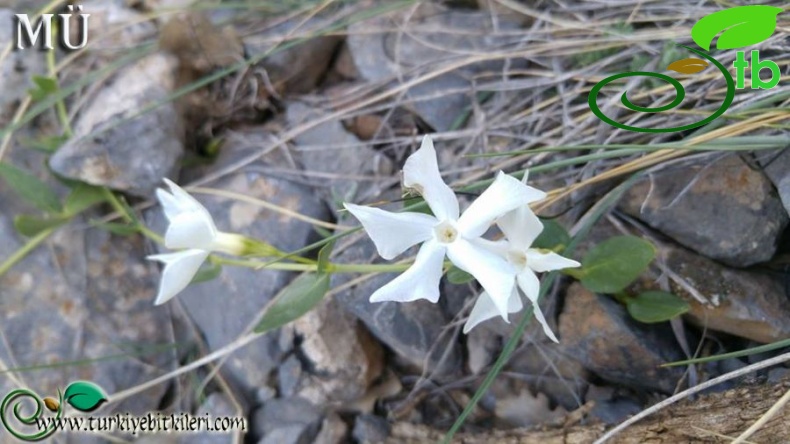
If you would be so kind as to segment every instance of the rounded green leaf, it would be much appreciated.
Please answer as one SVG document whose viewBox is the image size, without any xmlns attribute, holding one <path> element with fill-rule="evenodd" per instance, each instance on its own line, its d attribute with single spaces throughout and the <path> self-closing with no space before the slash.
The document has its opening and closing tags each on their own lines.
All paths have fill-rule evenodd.
<svg viewBox="0 0 790 444">
<path fill-rule="evenodd" d="M 330 273 L 306 273 L 299 276 L 279 293 L 256 327 L 254 332 L 259 333 L 271 330 L 284 325 L 300 317 L 317 305 L 329 289 L 330 283 Z"/>
<path fill-rule="evenodd" d="M 64 400 L 76 409 L 85 412 L 90 412 L 96 409 L 99 405 L 107 400 L 107 396 L 99 386 L 91 382 L 85 381 L 77 381 L 70 384 L 66 389 L 64 395 Z"/>
<path fill-rule="evenodd" d="M 762 5 L 751 5 L 725 9 L 708 15 L 699 20 L 692 28 L 691 35 L 695 43 L 705 50 L 709 51 L 714 38 L 721 33 L 716 44 L 717 49 L 730 49 L 748 46 L 761 42 L 771 36 L 775 30 L 777 23 L 777 15 L 782 12 L 782 8 Z"/>
<path fill-rule="evenodd" d="M 69 221 L 71 219 L 66 216 L 60 216 L 38 217 L 27 215 L 17 215 L 14 219 L 14 228 L 22 235 L 28 237 L 33 237 L 44 231 L 57 227 Z"/>
<path fill-rule="evenodd" d="M 79 183 L 74 187 L 72 191 L 66 199 L 64 206 L 64 212 L 68 215 L 75 215 L 97 204 L 106 200 L 106 195 L 102 188 L 84 183 Z"/>
<path fill-rule="evenodd" d="M 557 252 L 561 252 L 570 243 L 571 237 L 562 225 L 552 219 L 540 219 L 544 227 L 540 234 L 535 240 L 532 245 L 532 248 L 545 249 L 551 250 Z"/>
<path fill-rule="evenodd" d="M 580 281 L 588 290 L 599 293 L 616 293 L 621 291 L 636 279 L 648 266 L 655 256 L 655 248 L 650 242 L 634 236 L 617 236 L 609 239 L 599 244 L 589 251 L 582 262 L 582 268 L 577 274 L 581 276 Z"/>
<path fill-rule="evenodd" d="M 627 303 L 627 309 L 630 315 L 635 319 L 644 323 L 653 323 L 666 321 L 671 319 L 688 311 L 690 307 L 686 301 L 674 294 L 662 291 L 648 291 L 638 295 L 634 298 L 630 298 Z"/>
<path fill-rule="evenodd" d="M 47 184 L 28 172 L 6 163 L 0 163 L 0 176 L 6 183 L 11 188 L 22 198 L 43 211 L 53 213 L 60 213 L 62 209 L 59 197 Z"/>
</svg>

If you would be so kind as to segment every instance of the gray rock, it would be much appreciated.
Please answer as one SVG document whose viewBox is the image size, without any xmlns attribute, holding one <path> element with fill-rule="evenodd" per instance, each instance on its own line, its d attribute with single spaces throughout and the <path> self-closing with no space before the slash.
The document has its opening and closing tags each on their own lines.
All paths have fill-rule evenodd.
<svg viewBox="0 0 790 444">
<path fill-rule="evenodd" d="M 418 75 L 456 61 L 472 53 L 483 54 L 499 50 L 511 43 L 511 38 L 495 32 L 489 12 L 479 11 L 445 10 L 430 4 L 423 4 L 415 10 L 400 11 L 352 24 L 349 28 L 347 43 L 359 73 L 364 79 L 372 82 L 407 81 Z M 414 111 L 437 131 L 448 131 L 462 111 L 470 106 L 471 78 L 485 72 L 501 74 L 507 62 L 511 69 L 525 66 L 524 60 L 494 61 L 467 65 L 409 88 L 405 100 Z M 519 30 L 520 23 L 510 17 L 498 16 L 497 31 Z"/>
<path fill-rule="evenodd" d="M 687 247 L 709 257 L 737 267 L 744 267 L 769 260 L 775 252 L 777 240 L 788 223 L 788 216 L 765 174 L 748 167 L 738 156 L 716 154 L 701 159 L 679 162 L 666 167 L 634 185 L 626 194 L 619 205 L 624 211 L 638 218 Z"/>
<path fill-rule="evenodd" d="M 622 306 L 609 297 L 592 294 L 578 283 L 574 283 L 568 289 L 563 312 L 560 317 L 559 334 L 561 350 L 570 358 L 579 361 L 586 368 L 606 380 L 632 387 L 671 393 L 684 371 L 680 367 L 662 368 L 658 366 L 682 358 L 679 348 L 673 341 L 671 332 L 666 325 L 639 324 L 630 317 Z"/>
<path fill-rule="evenodd" d="M 299 360 L 295 355 L 291 355 L 283 361 L 281 365 L 277 369 L 278 374 L 279 390 L 281 396 L 287 397 L 291 397 L 295 396 L 302 380 L 303 375 L 301 362 Z"/>
<path fill-rule="evenodd" d="M 460 347 L 458 343 L 449 341 L 450 335 L 442 335 L 442 331 L 449 320 L 439 305 L 423 300 L 406 303 L 387 302 L 379 303 L 369 303 L 369 297 L 374 291 L 398 275 L 394 273 L 384 273 L 375 276 L 349 289 L 337 294 L 336 298 L 344 308 L 358 317 L 376 337 L 413 365 L 420 367 L 427 365 L 427 370 L 442 373 L 448 373 L 459 371 L 462 365 Z M 368 263 L 376 261 L 378 255 L 371 241 L 363 234 L 363 238 L 343 250 L 333 260 L 339 263 Z M 355 278 L 353 274 L 333 274 L 331 284 L 335 288 L 346 283 Z M 443 362 L 442 354 L 448 352 Z M 345 224 L 353 223 L 346 219 Z"/>
<path fill-rule="evenodd" d="M 328 188 L 326 178 L 320 178 L 321 187 L 317 187 L 322 196 L 329 202 L 332 208 L 339 208 L 342 202 L 363 202 L 382 192 L 376 177 L 392 177 L 393 167 L 388 158 L 361 143 L 357 137 L 346 130 L 339 120 L 332 120 L 303 132 L 295 138 L 295 156 L 307 173 L 313 171 L 332 175 L 336 178 L 330 178 Z M 327 112 L 305 102 L 293 101 L 287 104 L 287 118 L 290 128 L 324 117 Z M 371 182 L 362 183 L 356 178 L 362 176 L 371 178 Z"/>
<path fill-rule="evenodd" d="M 762 151 L 755 154 L 756 159 L 759 165 L 763 168 L 765 173 L 777 189 L 781 200 L 786 211 L 790 214 L 790 148 L 786 147 L 781 149 L 775 150 Z"/>
<path fill-rule="evenodd" d="M 348 433 L 348 426 L 338 414 L 331 411 L 323 420 L 319 434 L 315 438 L 314 444 L 343 444 L 347 442 L 346 436 Z"/>
<path fill-rule="evenodd" d="M 239 412 L 235 410 L 232 404 L 223 393 L 216 392 L 209 395 L 194 415 L 200 417 L 207 415 L 212 418 L 225 417 L 234 418 L 239 417 Z M 235 443 L 234 436 L 241 432 L 233 430 L 227 433 L 209 432 L 192 433 L 180 436 L 180 443 L 187 444 L 212 444 Z"/>
<path fill-rule="evenodd" d="M 34 250 L 0 279 L 0 298 L 3 302 L 2 344 L 0 348 L 0 365 L 7 369 L 46 366 L 32 371 L 6 373 L 0 383 L 0 393 L 27 387 L 42 396 L 54 396 L 75 380 L 90 380 L 111 394 L 139 385 L 172 370 L 176 362 L 168 310 L 151 310 L 150 302 L 158 279 L 157 269 L 143 259 L 146 253 L 143 240 L 137 237 L 117 238 L 97 229 L 86 229 L 84 221 L 78 220 L 59 229 L 39 248 Z M 121 402 L 99 407 L 102 415 L 127 412 L 137 415 L 156 410 L 169 386 L 161 383 Z M 21 212 L 15 198 L 4 185 L 0 185 L 0 242 L 9 254 L 21 246 L 22 242 L 13 231 L 10 218 Z M 68 436 L 68 442 L 95 442 L 82 435 Z M 64 364 L 49 367 L 53 363 Z"/>
<path fill-rule="evenodd" d="M 260 270 L 238 267 L 224 267 L 219 277 L 210 281 L 190 286 L 176 297 L 204 336 L 210 349 L 215 350 L 230 343 L 249 328 L 268 301 L 293 279 L 293 273 L 265 269 Z M 244 234 L 270 243 L 282 251 L 293 251 L 306 246 L 313 234 L 312 227 L 305 223 L 249 203 L 213 196 L 195 195 L 206 207 L 214 219 L 219 230 Z M 213 183 L 212 187 L 267 201 L 307 216 L 322 219 L 327 217 L 326 209 L 308 188 L 261 173 L 261 163 L 254 163 Z M 245 393 L 253 393 L 269 382 L 269 374 L 277 367 L 287 351 L 281 343 L 279 330 L 264 335 L 251 344 L 233 354 L 223 368 L 230 376 L 232 382 L 240 385 Z M 219 168 L 251 152 L 245 147 L 228 145 L 221 161 L 214 167 Z M 149 226 L 162 233 L 166 226 L 160 207 L 148 211 Z"/>
<path fill-rule="evenodd" d="M 28 49 L 11 51 L 0 63 L 0 85 L 2 85 L 2 94 L 0 94 L 0 122 L 4 122 L 4 115 L 8 115 L 9 120 L 14 113 L 10 106 L 28 95 L 28 89 L 33 88 L 32 75 L 45 75 L 46 69 L 45 52 L 41 51 L 36 48 L 26 48 Z M 14 43 L 15 25 L 14 13 L 24 13 L 27 8 L 16 8 L 12 9 L 0 9 L 0 44 L 4 49 L 7 44 Z M 0 4 L 0 7 L 7 7 L 11 5 Z"/>
<path fill-rule="evenodd" d="M 387 421 L 381 417 L 369 414 L 361 414 L 355 420 L 352 435 L 358 444 L 371 444 L 384 442 L 388 438 L 390 431 L 390 427 Z"/>
<path fill-rule="evenodd" d="M 60 175 L 92 184 L 105 186 L 142 197 L 150 197 L 163 178 L 175 174 L 183 151 L 183 124 L 173 102 L 169 101 L 164 104 L 128 120 L 121 120 L 139 113 L 144 107 L 166 99 L 173 87 L 175 62 L 173 58 L 158 54 L 154 54 L 123 70 L 111 85 L 106 86 L 91 102 L 77 120 L 74 129 L 74 136 L 53 155 L 50 161 L 51 168 Z"/>
<path fill-rule="evenodd" d="M 263 58 L 259 63 L 266 71 L 270 82 L 279 93 L 296 94 L 304 94 L 312 91 L 325 74 L 337 46 L 343 39 L 338 35 L 320 35 L 321 31 L 332 25 L 333 17 L 319 15 L 306 21 L 301 16 L 280 23 L 263 32 L 244 38 L 242 43 L 249 58 Z M 319 35 L 293 45 L 293 32 L 300 37 L 314 33 Z"/>
<path fill-rule="evenodd" d="M 313 442 L 321 427 L 323 415 L 318 408 L 308 401 L 302 398 L 295 397 L 274 399 L 267 402 L 255 413 L 253 426 L 257 435 L 261 437 L 259 444 L 308 444 Z"/>
<path fill-rule="evenodd" d="M 300 354 L 307 363 L 307 369 L 298 392 L 300 396 L 318 405 L 333 404 L 331 405 L 345 404 L 361 398 L 367 391 L 371 383 L 380 376 L 383 366 L 383 353 L 380 346 L 350 313 L 345 312 L 334 298 L 326 298 L 319 306 L 295 321 L 293 327 L 296 336 L 301 338 L 300 345 Z"/>
<path fill-rule="evenodd" d="M 660 254 L 667 268 L 675 273 L 702 296 L 712 302 L 713 306 L 704 305 L 690 295 L 687 289 L 672 281 L 672 291 L 685 298 L 692 308 L 684 317 L 693 323 L 711 330 L 721 331 L 763 343 L 767 343 L 790 337 L 790 326 L 787 321 L 790 317 L 790 302 L 786 295 L 783 283 L 775 277 L 756 271 L 739 270 L 726 267 L 682 248 L 664 244 L 660 248 Z M 641 286 L 650 289 L 655 289 L 655 280 L 662 272 L 654 268 L 651 275 L 644 278 Z"/>
</svg>

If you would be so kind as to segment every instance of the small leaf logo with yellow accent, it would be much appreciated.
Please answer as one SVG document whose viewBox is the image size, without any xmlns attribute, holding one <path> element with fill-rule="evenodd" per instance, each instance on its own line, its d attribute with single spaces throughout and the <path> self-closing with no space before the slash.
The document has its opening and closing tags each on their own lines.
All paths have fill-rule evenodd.
<svg viewBox="0 0 790 444">
<path fill-rule="evenodd" d="M 667 66 L 667 69 L 683 74 L 694 74 L 699 72 L 705 69 L 709 64 L 707 61 L 700 59 L 692 57 L 676 61 Z"/>
</svg>

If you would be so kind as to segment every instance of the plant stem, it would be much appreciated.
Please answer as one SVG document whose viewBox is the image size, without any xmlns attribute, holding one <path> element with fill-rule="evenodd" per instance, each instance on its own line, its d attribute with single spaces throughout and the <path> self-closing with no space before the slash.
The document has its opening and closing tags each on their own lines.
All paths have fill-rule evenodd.
<svg viewBox="0 0 790 444">
<path fill-rule="evenodd" d="M 65 104 L 65 99 L 62 97 L 55 102 L 55 106 L 58 118 L 61 123 L 63 131 L 63 135 L 70 138 L 73 134 L 68 116 L 67 110 Z M 51 50 L 46 53 L 47 64 L 50 77 L 53 79 L 57 86 L 57 90 L 61 89 L 58 80 L 55 59 L 55 50 Z M 52 32 L 57 35 L 57 24 L 53 22 Z"/>
<path fill-rule="evenodd" d="M 2 276 L 13 266 L 36 248 L 54 232 L 57 227 L 52 227 L 42 231 L 35 236 L 29 239 L 28 242 L 16 251 L 5 261 L 0 266 L 0 276 Z"/>
<path fill-rule="evenodd" d="M 267 268 L 270 269 L 288 271 L 317 271 L 318 267 L 317 264 L 286 263 L 275 261 L 265 262 L 256 260 L 228 258 L 216 256 L 212 256 L 211 261 L 216 264 L 225 265 L 229 265 L 259 269 Z M 369 273 L 400 272 L 405 270 L 412 265 L 409 263 L 383 264 L 334 264 L 329 264 L 328 271 L 331 273 Z"/>
</svg>

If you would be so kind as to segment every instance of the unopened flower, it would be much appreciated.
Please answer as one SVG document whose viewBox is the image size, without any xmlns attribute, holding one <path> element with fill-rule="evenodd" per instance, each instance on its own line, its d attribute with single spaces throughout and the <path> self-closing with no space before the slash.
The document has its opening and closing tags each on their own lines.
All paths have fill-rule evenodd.
<svg viewBox="0 0 790 444">
<path fill-rule="evenodd" d="M 551 251 L 531 248 L 532 244 L 544 228 L 539 219 L 528 206 L 524 205 L 502 216 L 495 222 L 507 239 L 496 242 L 487 242 L 488 249 L 495 251 L 516 269 L 516 278 L 517 286 L 533 304 L 535 317 L 541 324 L 546 335 L 554 341 L 558 341 L 545 319 L 538 305 L 540 285 L 536 272 L 544 272 L 581 266 L 579 262 L 569 259 Z M 464 327 L 465 333 L 481 322 L 501 314 L 501 311 L 492 309 L 493 302 L 490 295 L 484 291 L 479 297 Z M 522 304 L 515 288 L 508 302 L 508 312 L 513 313 L 521 310 Z"/>
<path fill-rule="evenodd" d="M 211 252 L 220 252 L 239 256 L 260 250 L 262 244 L 240 235 L 218 231 L 212 217 L 203 205 L 176 184 L 165 178 L 164 180 L 170 189 L 170 193 L 163 189 L 157 189 L 156 194 L 162 206 L 169 223 L 164 239 L 166 248 L 185 250 L 172 253 L 147 256 L 147 259 L 165 263 L 157 296 L 154 303 L 158 305 L 169 300 L 185 288 L 192 280 L 202 264 Z"/>
<path fill-rule="evenodd" d="M 419 149 L 408 158 L 403 169 L 403 184 L 419 192 L 432 211 L 433 216 L 414 212 L 395 213 L 346 203 L 345 207 L 360 221 L 383 258 L 392 259 L 418 243 L 422 243 L 414 262 L 406 271 L 373 293 L 370 302 L 391 301 L 405 302 L 421 299 L 437 302 L 439 298 L 439 287 L 445 255 L 459 268 L 471 274 L 490 295 L 498 312 L 507 317 L 507 303 L 513 291 L 515 269 L 505 258 L 486 248 L 481 237 L 496 219 L 510 211 L 546 197 L 545 193 L 528 186 L 512 177 L 500 172 L 490 186 L 460 215 L 459 204 L 454 192 L 445 184 L 440 175 L 436 154 L 431 137 L 425 136 Z"/>
</svg>

